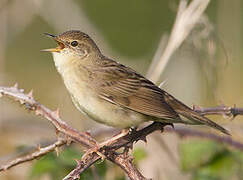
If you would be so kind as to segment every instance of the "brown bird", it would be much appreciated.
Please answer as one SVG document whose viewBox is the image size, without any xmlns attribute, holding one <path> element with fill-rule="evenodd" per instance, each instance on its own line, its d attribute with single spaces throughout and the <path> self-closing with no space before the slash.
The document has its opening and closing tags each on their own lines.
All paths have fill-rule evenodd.
<svg viewBox="0 0 243 180">
<path fill-rule="evenodd" d="M 199 114 L 147 79 L 132 69 L 104 56 L 101 52 L 96 44 L 87 34 L 75 30 L 71 30 L 58 35 L 45 34 L 53 38 L 57 43 L 59 47 L 43 50 L 45 51 L 52 52 L 56 68 L 61 75 L 74 103 L 78 110 L 100 123 L 119 128 L 127 128 L 136 126 L 143 122 L 154 121 L 165 123 L 179 123 L 200 125 L 206 125 L 214 128 L 226 134 L 229 134 L 227 130 L 209 119 Z"/>
</svg>

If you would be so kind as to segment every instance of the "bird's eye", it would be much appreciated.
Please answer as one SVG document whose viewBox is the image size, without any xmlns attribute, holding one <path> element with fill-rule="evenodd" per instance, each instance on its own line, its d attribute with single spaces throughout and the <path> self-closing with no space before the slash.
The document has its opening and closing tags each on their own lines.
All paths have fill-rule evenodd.
<svg viewBox="0 0 243 180">
<path fill-rule="evenodd" d="M 71 44 L 74 48 L 75 47 L 78 45 L 78 42 L 76 41 L 72 41 Z"/>
</svg>

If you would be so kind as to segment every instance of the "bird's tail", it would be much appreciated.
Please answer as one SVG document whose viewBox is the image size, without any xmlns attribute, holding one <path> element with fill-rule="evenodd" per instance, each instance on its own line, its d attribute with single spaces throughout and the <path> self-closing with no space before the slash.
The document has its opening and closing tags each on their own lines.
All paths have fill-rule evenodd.
<svg viewBox="0 0 243 180">
<path fill-rule="evenodd" d="M 190 120 L 192 124 L 203 124 L 209 126 L 222 132 L 228 135 L 230 135 L 230 133 L 225 129 L 219 125 L 207 118 L 194 111 L 190 108 L 178 100 L 176 99 L 171 95 L 167 93 L 165 99 L 166 101 L 178 114 L 183 116 Z"/>
</svg>

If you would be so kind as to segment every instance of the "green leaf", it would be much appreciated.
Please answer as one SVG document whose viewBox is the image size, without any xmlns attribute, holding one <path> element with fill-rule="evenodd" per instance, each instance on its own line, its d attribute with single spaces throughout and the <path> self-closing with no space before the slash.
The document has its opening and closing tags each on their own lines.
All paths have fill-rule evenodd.
<svg viewBox="0 0 243 180">
<path fill-rule="evenodd" d="M 147 155 L 146 151 L 142 148 L 136 148 L 135 150 L 134 148 L 133 155 L 134 159 L 134 163 L 136 164 L 140 161 L 147 157 Z"/>
<path fill-rule="evenodd" d="M 239 169 L 238 163 L 234 158 L 230 152 L 226 151 L 223 152 L 216 155 L 215 155 L 211 162 L 209 163 L 204 167 L 200 168 L 197 174 L 196 175 L 197 178 L 205 179 L 205 177 L 208 177 L 208 179 L 212 179 L 212 180 L 216 179 L 225 180 L 232 179 L 229 177 L 231 177 L 235 174 L 236 174 L 238 167 Z"/>
<path fill-rule="evenodd" d="M 193 140 L 187 141 L 182 143 L 180 147 L 182 169 L 187 172 L 191 172 L 192 174 L 193 180 L 225 180 L 234 179 L 238 180 L 243 179 L 243 154 L 241 151 L 231 150 L 227 149 L 224 145 L 207 140 Z"/>
<path fill-rule="evenodd" d="M 76 164 L 75 159 L 81 159 L 82 155 L 82 153 L 77 151 L 75 148 L 66 148 L 65 150 L 60 153 L 59 157 L 57 157 L 64 166 L 69 166 L 74 167 L 77 163 Z"/>
<path fill-rule="evenodd" d="M 32 179 L 36 177 L 39 177 L 45 174 L 45 173 L 54 172 L 57 170 L 58 170 L 56 165 L 56 161 L 54 155 L 51 153 L 48 154 L 44 157 L 36 161 L 32 167 L 31 173 L 30 174 L 30 178 Z"/>
<path fill-rule="evenodd" d="M 180 145 L 180 150 L 181 162 L 182 170 L 187 171 L 197 168 L 206 163 L 211 159 L 214 155 L 223 150 L 223 147 L 222 147 L 215 143 L 211 141 L 205 140 L 197 140 L 199 139 L 195 140 L 184 142 Z"/>
<path fill-rule="evenodd" d="M 100 177 L 105 177 L 107 170 L 107 166 L 105 162 L 106 161 L 101 161 L 103 162 L 97 162 L 95 165 L 97 172 Z"/>
<path fill-rule="evenodd" d="M 58 155 L 57 157 L 55 152 L 49 153 L 47 155 L 40 159 L 36 161 L 32 167 L 30 175 L 30 179 L 37 179 L 44 175 L 44 174 L 48 174 L 51 178 L 53 180 L 57 180 L 61 179 L 77 166 L 76 165 L 75 159 L 80 159 L 82 155 L 83 154 L 73 147 L 66 147 L 65 150 L 61 151 L 59 157 Z M 107 171 L 107 166 L 105 161 L 103 161 L 95 164 L 96 169 L 98 175 L 101 180 L 104 179 Z M 94 179 L 92 171 L 88 169 L 80 175 L 80 179 L 83 180 L 92 180 Z"/>
</svg>

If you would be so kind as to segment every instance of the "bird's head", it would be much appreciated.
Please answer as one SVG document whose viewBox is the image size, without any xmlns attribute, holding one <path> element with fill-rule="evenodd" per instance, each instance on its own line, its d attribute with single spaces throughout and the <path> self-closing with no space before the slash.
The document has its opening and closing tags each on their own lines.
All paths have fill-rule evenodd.
<svg viewBox="0 0 243 180">
<path fill-rule="evenodd" d="M 43 51 L 52 52 L 53 54 L 57 53 L 62 54 L 66 56 L 79 56 L 80 58 L 85 57 L 91 54 L 99 54 L 100 52 L 97 46 L 93 40 L 86 34 L 80 31 L 74 30 L 69 30 L 71 31 L 67 31 L 59 35 L 54 35 L 47 33 L 43 33 L 46 35 L 49 37 L 50 37 L 56 41 L 58 45 L 56 48 L 47 49 L 41 50 Z"/>
</svg>

